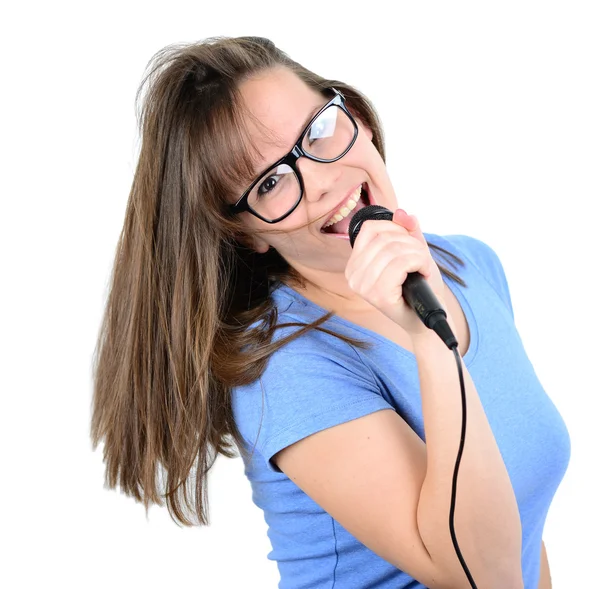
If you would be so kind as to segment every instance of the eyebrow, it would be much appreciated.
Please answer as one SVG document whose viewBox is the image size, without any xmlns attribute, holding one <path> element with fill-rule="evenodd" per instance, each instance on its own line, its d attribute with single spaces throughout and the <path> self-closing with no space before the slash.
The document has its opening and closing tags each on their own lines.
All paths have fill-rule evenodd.
<svg viewBox="0 0 600 589">
<path fill-rule="evenodd" d="M 324 104 L 319 105 L 313 109 L 304 121 L 300 130 L 300 132 L 306 128 L 306 127 L 317 112 L 322 108 L 323 108 Z"/>
<path fill-rule="evenodd" d="M 312 119 L 320 109 L 324 107 L 326 103 L 320 104 L 313 108 L 309 114 L 305 119 L 300 128 L 296 137 L 296 141 L 298 140 L 300 135 L 306 128 Z M 254 176 L 257 177 L 260 173 L 264 171 L 267 164 L 262 166 L 259 168 L 255 168 L 254 172 Z"/>
</svg>

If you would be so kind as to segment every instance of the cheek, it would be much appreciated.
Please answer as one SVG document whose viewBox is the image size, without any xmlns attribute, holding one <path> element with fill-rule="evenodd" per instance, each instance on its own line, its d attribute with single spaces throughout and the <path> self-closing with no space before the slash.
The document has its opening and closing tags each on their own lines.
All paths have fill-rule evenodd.
<svg viewBox="0 0 600 589">
<path fill-rule="evenodd" d="M 361 131 L 362 129 L 364 136 L 369 140 L 367 141 L 372 142 L 373 136 L 373 134 L 370 128 L 361 127 Z"/>
<path fill-rule="evenodd" d="M 348 163 L 372 173 L 378 173 L 384 165 L 381 157 L 374 144 L 364 136 L 359 136 L 351 151 L 352 157 Z"/>
</svg>

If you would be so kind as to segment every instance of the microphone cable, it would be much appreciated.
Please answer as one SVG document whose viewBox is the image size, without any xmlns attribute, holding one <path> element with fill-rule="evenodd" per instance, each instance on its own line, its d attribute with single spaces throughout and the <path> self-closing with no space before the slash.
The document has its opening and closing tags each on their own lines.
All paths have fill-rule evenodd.
<svg viewBox="0 0 600 589">
<path fill-rule="evenodd" d="M 450 347 L 454 355 L 457 365 L 460 383 L 462 408 L 462 420 L 460 442 L 453 476 L 449 520 L 449 524 L 452 541 L 458 558 L 468 579 L 472 589 L 478 589 L 466 563 L 463 558 L 459 547 L 454 528 L 454 517 L 456 498 L 456 492 L 459 466 L 463 451 L 466 433 L 467 406 L 463 372 L 461 359 L 458 350 L 458 343 Z"/>
</svg>

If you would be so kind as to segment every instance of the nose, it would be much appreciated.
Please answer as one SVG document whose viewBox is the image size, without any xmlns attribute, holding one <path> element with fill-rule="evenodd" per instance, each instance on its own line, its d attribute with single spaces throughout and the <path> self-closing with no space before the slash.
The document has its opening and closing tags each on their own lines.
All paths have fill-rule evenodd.
<svg viewBox="0 0 600 589">
<path fill-rule="evenodd" d="M 311 202 L 320 200 L 325 195 L 334 190 L 337 183 L 342 173 L 342 169 L 338 162 L 326 163 L 318 162 L 302 157 L 298 160 L 297 165 L 301 173 L 304 185 L 304 197 Z"/>
</svg>

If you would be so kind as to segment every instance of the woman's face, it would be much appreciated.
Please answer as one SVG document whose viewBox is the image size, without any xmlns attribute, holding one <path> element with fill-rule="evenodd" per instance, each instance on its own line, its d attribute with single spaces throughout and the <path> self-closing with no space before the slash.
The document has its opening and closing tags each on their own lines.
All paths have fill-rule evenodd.
<svg viewBox="0 0 600 589">
<path fill-rule="evenodd" d="M 260 233 L 253 238 L 253 248 L 263 254 L 271 246 L 304 277 L 326 287 L 331 280 L 338 281 L 342 278 L 352 250 L 348 239 L 320 231 L 321 227 L 341 207 L 356 188 L 367 182 L 371 204 L 379 204 L 393 211 L 397 208 L 397 201 L 383 161 L 371 140 L 372 132 L 355 117 L 359 130 L 355 143 L 345 156 L 333 163 L 319 163 L 302 156 L 297 162 L 304 184 L 304 196 L 296 209 L 282 221 L 271 225 L 246 212 L 241 214 L 241 219 L 248 228 L 259 231 L 275 229 L 285 232 L 276 234 Z M 244 82 L 240 87 L 243 100 L 251 115 L 247 123 L 261 159 L 257 162 L 255 170 L 256 177 L 290 150 L 311 118 L 329 99 L 310 88 L 288 69 L 281 68 L 262 73 Z M 253 123 L 254 116 L 260 124 Z"/>
</svg>

